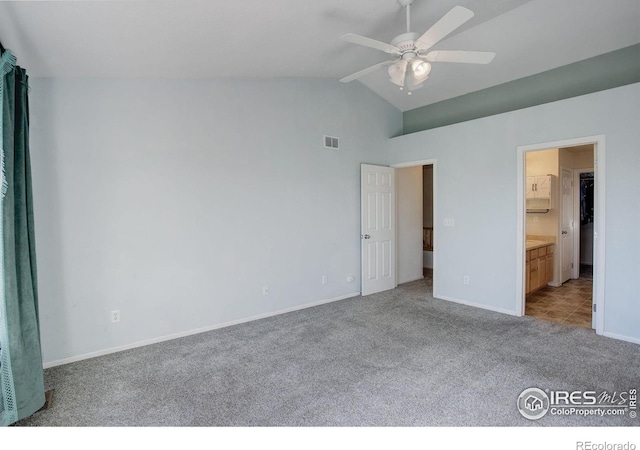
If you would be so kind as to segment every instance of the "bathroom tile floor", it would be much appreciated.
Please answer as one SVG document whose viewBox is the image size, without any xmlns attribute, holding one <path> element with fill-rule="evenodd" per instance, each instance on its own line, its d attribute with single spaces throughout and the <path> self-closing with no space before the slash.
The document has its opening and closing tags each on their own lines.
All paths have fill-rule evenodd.
<svg viewBox="0 0 640 450">
<path fill-rule="evenodd" d="M 548 286 L 527 296 L 525 314 L 534 317 L 559 323 L 591 329 L 592 325 L 592 279 L 581 278 L 569 280 L 560 287 L 554 287 Z"/>
</svg>

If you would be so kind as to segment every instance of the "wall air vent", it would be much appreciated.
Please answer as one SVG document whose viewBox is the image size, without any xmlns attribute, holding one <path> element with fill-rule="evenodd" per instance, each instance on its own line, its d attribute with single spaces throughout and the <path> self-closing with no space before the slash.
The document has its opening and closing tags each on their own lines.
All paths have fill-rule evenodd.
<svg viewBox="0 0 640 450">
<path fill-rule="evenodd" d="M 336 150 L 339 149 L 339 138 L 325 135 L 324 138 L 324 147 L 330 149 Z"/>
</svg>

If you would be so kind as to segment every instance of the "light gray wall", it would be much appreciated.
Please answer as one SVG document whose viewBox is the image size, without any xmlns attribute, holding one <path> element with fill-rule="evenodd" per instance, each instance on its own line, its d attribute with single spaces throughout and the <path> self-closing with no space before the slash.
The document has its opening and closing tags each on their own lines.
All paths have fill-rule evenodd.
<svg viewBox="0 0 640 450">
<path fill-rule="evenodd" d="M 516 212 L 517 146 L 542 143 L 585 136 L 604 134 L 606 142 L 605 188 L 606 192 L 606 258 L 604 331 L 608 335 L 640 342 L 640 304 L 634 281 L 640 271 L 639 251 L 640 247 L 640 210 L 635 206 L 640 195 L 640 180 L 637 176 L 640 159 L 638 145 L 640 139 L 640 83 L 635 84 L 395 138 L 390 141 L 390 164 L 434 158 L 438 160 L 437 218 L 455 218 L 455 227 L 438 227 L 438 263 L 434 276 L 438 281 L 438 295 L 480 305 L 487 308 L 514 313 L 516 302 Z M 464 274 L 470 275 L 470 285 L 463 285 Z"/>
<path fill-rule="evenodd" d="M 344 296 L 360 292 L 360 163 L 382 163 L 387 157 L 388 138 L 401 132 L 401 113 L 358 83 L 346 85 L 331 80 L 209 81 L 83 79 L 31 79 L 31 143 L 43 352 L 46 365 L 78 358 Z M 323 134 L 341 137 L 339 152 L 323 149 Z M 121 322 L 112 325 L 109 311 L 121 310 Z M 268 283 L 271 295 L 262 296 L 262 287 Z M 321 275 L 328 275 L 328 284 L 321 285 Z M 355 283 L 346 282 L 347 275 L 355 275 Z"/>
<path fill-rule="evenodd" d="M 423 174 L 422 166 L 396 169 L 396 179 L 397 239 L 397 280 L 398 284 L 414 281 L 423 278 L 423 263 L 422 259 L 423 243 L 423 231 L 422 226 L 423 214 L 422 210 L 423 198 Z"/>
</svg>

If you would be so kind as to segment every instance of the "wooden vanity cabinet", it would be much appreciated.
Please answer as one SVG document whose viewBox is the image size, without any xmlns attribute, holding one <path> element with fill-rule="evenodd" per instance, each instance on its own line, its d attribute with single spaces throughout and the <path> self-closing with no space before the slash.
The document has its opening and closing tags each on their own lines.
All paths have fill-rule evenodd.
<svg viewBox="0 0 640 450">
<path fill-rule="evenodd" d="M 526 251 L 525 278 L 525 287 L 526 293 L 533 292 L 546 286 L 553 278 L 554 271 L 553 268 L 554 244 L 549 245 Z"/>
<path fill-rule="evenodd" d="M 528 251 L 527 254 L 525 269 L 525 292 L 528 293 L 530 292 L 530 262 L 529 257 L 530 255 Z"/>
<path fill-rule="evenodd" d="M 553 281 L 554 277 L 554 260 L 553 245 L 552 245 L 548 247 L 547 246 L 546 265 L 546 277 L 547 283 Z"/>
</svg>

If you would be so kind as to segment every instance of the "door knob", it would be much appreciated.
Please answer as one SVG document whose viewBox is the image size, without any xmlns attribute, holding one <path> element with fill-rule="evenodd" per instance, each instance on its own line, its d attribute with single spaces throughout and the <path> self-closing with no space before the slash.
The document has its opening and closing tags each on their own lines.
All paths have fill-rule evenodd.
<svg viewBox="0 0 640 450">
<path fill-rule="evenodd" d="M 361 238 L 366 239 L 370 239 L 370 235 L 366 234 L 365 235 L 361 235 Z"/>
</svg>

